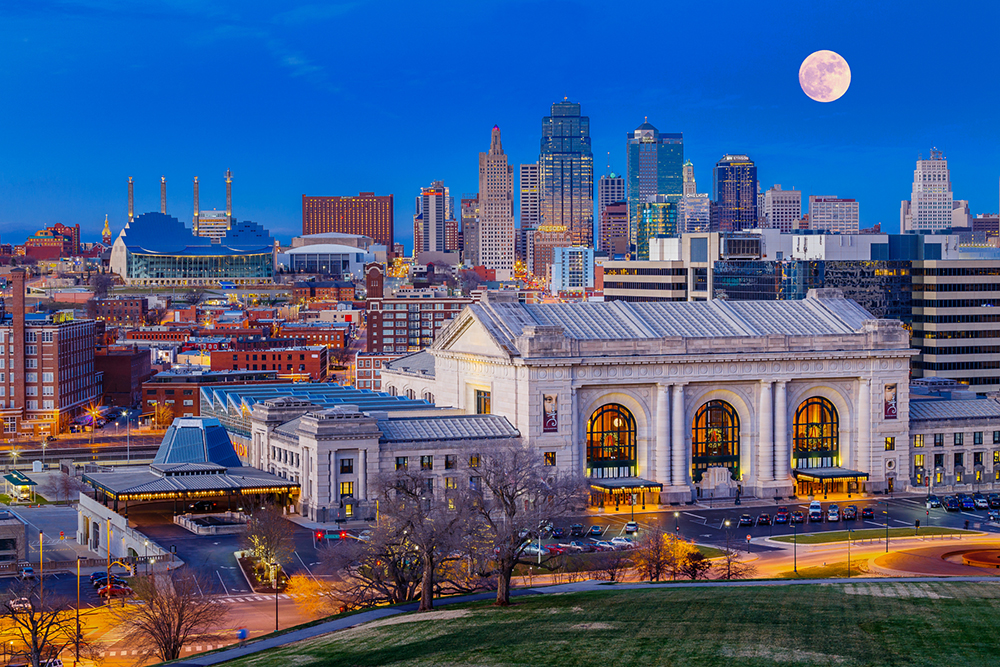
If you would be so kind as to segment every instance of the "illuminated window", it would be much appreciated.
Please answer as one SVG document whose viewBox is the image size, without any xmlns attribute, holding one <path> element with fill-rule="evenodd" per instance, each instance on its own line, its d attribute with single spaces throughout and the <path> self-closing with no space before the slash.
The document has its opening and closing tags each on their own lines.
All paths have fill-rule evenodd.
<svg viewBox="0 0 1000 667">
<path fill-rule="evenodd" d="M 471 468 L 478 468 L 480 464 L 480 457 L 479 453 L 474 453 L 470 455 L 469 464 Z"/>
<path fill-rule="evenodd" d="M 914 434 L 913 445 L 915 447 L 924 447 L 924 434 Z"/>
<path fill-rule="evenodd" d="M 403 471 L 407 470 L 408 466 L 408 457 L 396 457 L 396 461 L 395 468 L 398 471 Z"/>
<path fill-rule="evenodd" d="M 802 402 L 796 410 L 794 422 L 794 448 L 795 466 L 799 468 L 832 467 L 839 464 L 839 419 L 837 411 L 831 402 L 822 397 L 811 397 Z"/>
<path fill-rule="evenodd" d="M 895 451 L 895 437 L 885 437 L 885 451 Z"/>
<path fill-rule="evenodd" d="M 555 452 L 544 452 L 544 466 L 556 466 L 556 456 Z"/>
<path fill-rule="evenodd" d="M 597 409 L 588 421 L 587 428 L 587 467 L 589 476 L 599 478 L 630 477 L 635 475 L 636 461 L 636 423 L 630 411 L 623 406 L 616 404 L 608 404 Z"/>
<path fill-rule="evenodd" d="M 924 464 L 925 458 L 923 454 L 919 454 L 914 456 L 914 468 L 923 468 Z"/>
<path fill-rule="evenodd" d="M 340 493 L 341 497 L 353 497 L 354 489 L 354 482 L 340 482 Z"/>
<path fill-rule="evenodd" d="M 433 470 L 433 456 L 429 455 L 421 456 L 421 470 L 425 471 L 429 471 Z"/>
<path fill-rule="evenodd" d="M 491 395 L 489 391 L 481 390 L 475 390 L 476 414 L 491 414 Z"/>
<path fill-rule="evenodd" d="M 734 480 L 739 478 L 739 417 L 734 407 L 725 401 L 713 400 L 701 406 L 693 418 L 692 437 L 692 477 L 695 482 L 700 481 L 705 470 L 714 466 L 721 466 L 729 469 Z"/>
</svg>

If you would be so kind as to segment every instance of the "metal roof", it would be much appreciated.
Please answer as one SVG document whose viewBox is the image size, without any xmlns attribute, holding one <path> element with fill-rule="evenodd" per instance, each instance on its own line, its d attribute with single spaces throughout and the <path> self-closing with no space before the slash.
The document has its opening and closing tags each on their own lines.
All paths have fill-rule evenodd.
<svg viewBox="0 0 1000 667">
<path fill-rule="evenodd" d="M 911 424 L 918 421 L 934 421 L 956 419 L 995 419 L 1000 420 L 1000 402 L 994 399 L 968 399 L 950 400 L 924 399 L 924 400 L 909 400 L 909 415 Z"/>
<path fill-rule="evenodd" d="M 381 442 L 458 440 L 492 438 L 517 438 L 520 432 L 510 424 L 505 417 L 497 415 L 455 415 L 429 418 L 406 418 L 379 420 L 378 426 L 382 433 Z"/>
<path fill-rule="evenodd" d="M 83 475 L 83 481 L 120 498 L 127 496 L 131 497 L 147 494 L 164 494 L 189 492 L 236 491 L 243 489 L 263 489 L 296 488 L 300 485 L 272 474 L 252 468 L 243 467 L 239 468 L 229 468 L 223 474 L 197 474 L 162 476 L 150 469 L 139 472 L 126 472 L 92 473 Z"/>
<path fill-rule="evenodd" d="M 201 399 L 207 402 L 211 410 L 233 414 L 249 412 L 256 403 L 275 398 L 292 397 L 305 400 L 317 406 L 327 408 L 343 404 L 357 405 L 362 411 L 389 411 L 403 409 L 433 408 L 432 404 L 426 401 L 397 396 L 392 396 L 386 393 L 344 386 L 332 383 L 282 383 L 280 384 L 262 384 L 238 386 L 209 386 L 200 388 Z"/>
</svg>

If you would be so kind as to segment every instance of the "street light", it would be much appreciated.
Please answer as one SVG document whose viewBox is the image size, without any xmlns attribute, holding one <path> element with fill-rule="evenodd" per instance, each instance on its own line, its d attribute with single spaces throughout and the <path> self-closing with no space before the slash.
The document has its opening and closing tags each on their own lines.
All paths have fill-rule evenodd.
<svg viewBox="0 0 1000 667">
<path fill-rule="evenodd" d="M 271 562 L 273 577 L 273 584 L 275 592 L 275 632 L 279 631 L 278 610 L 278 564 L 275 560 Z"/>
<path fill-rule="evenodd" d="M 797 575 L 797 524 L 792 520 L 793 534 L 793 570 Z"/>
<path fill-rule="evenodd" d="M 675 523 L 675 532 L 678 537 L 679 537 L 679 512 L 675 511 L 674 513 Z M 727 519 L 726 523 L 727 527 L 729 524 L 728 520 Z"/>
<path fill-rule="evenodd" d="M 81 633 L 79 612 L 80 610 L 80 576 L 81 560 L 85 557 L 81 556 L 77 556 L 77 595 L 76 618 L 76 662 L 79 663 L 80 645 Z"/>
<path fill-rule="evenodd" d="M 847 573 L 847 578 L 851 578 L 851 536 L 852 530 L 850 527 L 848 530 L 848 539 L 847 544 L 848 550 Z"/>
<path fill-rule="evenodd" d="M 885 521 L 886 539 L 886 543 L 885 550 L 887 554 L 889 550 L 889 528 L 888 523 L 889 519 L 888 514 L 888 509 L 887 511 L 888 505 L 886 501 L 886 510 L 883 510 L 884 517 Z"/>
<path fill-rule="evenodd" d="M 122 413 L 126 420 L 127 442 L 127 462 L 130 462 L 130 417 L 128 409 L 124 409 Z"/>
<path fill-rule="evenodd" d="M 149 573 L 148 545 L 148 540 L 144 540 L 146 568 L 145 567 L 146 571 L 147 577 Z"/>
</svg>

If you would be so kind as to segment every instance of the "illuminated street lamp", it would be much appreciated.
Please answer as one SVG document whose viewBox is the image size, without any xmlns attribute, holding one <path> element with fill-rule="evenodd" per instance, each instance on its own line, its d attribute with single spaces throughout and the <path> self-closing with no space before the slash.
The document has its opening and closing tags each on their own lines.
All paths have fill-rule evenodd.
<svg viewBox="0 0 1000 667">
<path fill-rule="evenodd" d="M 679 512 L 675 510 L 674 514 L 675 522 L 675 532 L 678 537 L 679 535 Z M 726 523 L 727 527 L 729 524 L 728 520 L 727 519 Z"/>
</svg>

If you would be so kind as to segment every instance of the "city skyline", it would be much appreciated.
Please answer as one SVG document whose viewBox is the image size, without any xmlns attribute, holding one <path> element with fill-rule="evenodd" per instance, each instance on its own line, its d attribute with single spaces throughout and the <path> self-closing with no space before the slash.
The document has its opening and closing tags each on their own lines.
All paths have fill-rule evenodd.
<svg viewBox="0 0 1000 667">
<path fill-rule="evenodd" d="M 997 175 L 991 159 L 998 132 L 988 116 L 996 91 L 979 85 L 999 68 L 987 49 L 989 16 L 951 12 L 936 19 L 935 47 L 983 64 L 973 73 L 949 56 L 936 57 L 917 73 L 910 65 L 912 35 L 926 31 L 919 9 L 899 16 L 866 5 L 759 12 L 735 5 L 715 16 L 718 36 L 738 26 L 742 35 L 769 28 L 787 36 L 764 49 L 746 45 L 739 64 L 713 54 L 709 44 L 680 40 L 666 48 L 627 42 L 614 59 L 601 56 L 600 40 L 633 20 L 627 9 L 609 11 L 597 3 L 567 3 L 571 25 L 594 50 L 548 54 L 545 77 L 523 78 L 524 55 L 494 69 L 489 81 L 465 85 L 487 61 L 466 32 L 452 46 L 406 55 L 391 39 L 431 19 L 405 4 L 388 13 L 366 4 L 328 6 L 300 5 L 278 11 L 253 2 L 235 11 L 201 7 L 198 3 L 155 3 L 142 9 L 120 11 L 95 0 L 3 9 L 7 39 L 0 46 L 10 66 L 0 75 L 8 103 L 0 107 L 0 121 L 10 129 L 0 153 L 0 241 L 18 242 L 41 227 L 80 224 L 84 240 L 98 240 L 106 213 L 115 235 L 126 222 L 126 179 L 136 180 L 136 214 L 159 210 L 157 180 L 168 178 L 167 212 L 183 221 L 191 220 L 190 183 L 198 175 L 204 209 L 224 209 L 224 172 L 234 170 L 235 217 L 258 221 L 284 241 L 301 229 L 301 195 L 350 196 L 365 191 L 395 196 L 396 216 L 405 221 L 412 215 L 410 197 L 432 181 L 443 180 L 456 192 L 474 192 L 483 133 L 498 123 L 512 165 L 537 160 L 538 124 L 553 103 L 566 97 L 581 104 L 591 120 L 596 179 L 607 171 L 605 155 L 610 151 L 611 171 L 625 172 L 624 137 L 646 117 L 661 130 L 684 132 L 686 153 L 700 182 L 710 183 L 712 165 L 725 153 L 745 153 L 757 164 L 762 190 L 780 182 L 810 195 L 836 194 L 862 202 L 862 227 L 881 222 L 884 231 L 898 230 L 899 201 L 909 196 L 915 160 L 935 146 L 949 159 L 955 198 L 969 201 L 972 215 L 998 211 Z M 820 104 L 805 97 L 795 78 L 803 57 L 824 47 L 845 56 L 854 72 L 850 91 L 836 103 Z M 442 6 L 445 28 L 488 22 L 509 30 L 511 47 L 536 42 L 545 32 L 540 22 L 514 22 L 518 12 L 541 11 L 539 3 L 501 3 Z M 463 84 L 463 108 L 421 108 L 376 102 L 375 89 L 390 90 L 399 98 L 421 93 L 432 63 L 445 61 L 445 81 Z M 922 97 L 918 103 L 904 103 L 926 75 L 944 77 L 954 89 L 975 91 L 974 101 L 956 96 Z M 370 41 L 347 31 L 335 46 L 317 38 L 332 28 L 378 22 L 386 38 L 377 54 Z M 666 72 L 620 82 L 615 62 L 676 62 Z M 410 139 L 382 152 L 371 126 L 389 125 Z M 677 20 L 700 21 L 709 11 L 685 6 Z M 409 225 L 398 225 L 400 239 L 411 248 Z M 668 10 L 649 8 L 649 21 Z M 52 90 L 69 103 L 52 104 Z M 456 46 L 468 56 L 454 61 Z"/>
</svg>

